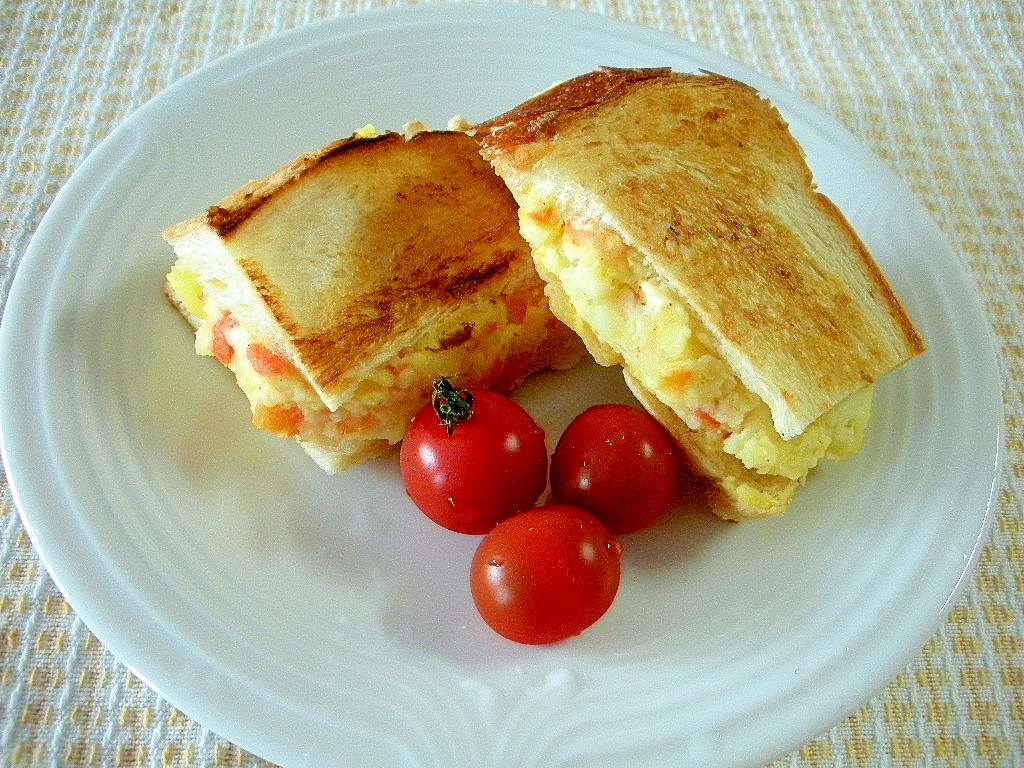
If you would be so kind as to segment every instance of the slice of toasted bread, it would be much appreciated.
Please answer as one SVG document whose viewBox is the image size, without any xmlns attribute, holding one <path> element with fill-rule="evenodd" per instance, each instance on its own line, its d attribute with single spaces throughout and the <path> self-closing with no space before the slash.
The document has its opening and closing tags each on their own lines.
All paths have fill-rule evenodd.
<svg viewBox="0 0 1024 768">
<path fill-rule="evenodd" d="M 531 372 L 547 367 L 564 367 L 578 360 L 583 349 L 574 335 L 551 316 L 527 246 L 518 232 L 516 204 L 506 188 L 464 133 L 424 130 L 410 137 L 391 132 L 354 136 L 300 157 L 267 176 L 244 185 L 207 210 L 164 231 L 178 258 L 168 282 L 168 294 L 197 331 L 197 350 L 210 354 L 218 331 L 236 349 L 224 355 L 250 400 L 257 424 L 297 438 L 324 469 L 335 472 L 398 441 L 415 411 L 429 399 L 431 381 L 442 374 L 464 385 L 510 389 Z M 246 359 L 256 344 L 284 362 L 283 373 L 266 373 L 267 366 Z M 227 314 L 232 319 L 228 331 L 214 327 Z"/>
<path fill-rule="evenodd" d="M 689 306 L 711 338 L 718 352 L 745 385 L 769 406 L 777 432 L 786 439 L 794 436 L 856 390 L 868 385 L 923 350 L 921 339 L 876 264 L 838 209 L 816 190 L 802 152 L 776 109 L 748 85 L 714 74 L 683 74 L 664 69 L 603 69 L 560 84 L 503 115 L 475 127 L 482 150 L 522 204 L 524 197 L 541 196 L 553 201 L 567 220 L 595 219 L 615 231 L 638 252 L 657 279 Z"/>
</svg>

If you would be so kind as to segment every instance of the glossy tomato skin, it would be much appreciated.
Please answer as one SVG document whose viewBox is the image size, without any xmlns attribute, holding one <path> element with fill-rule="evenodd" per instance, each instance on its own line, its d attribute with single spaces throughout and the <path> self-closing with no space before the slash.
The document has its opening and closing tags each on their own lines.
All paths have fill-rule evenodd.
<svg viewBox="0 0 1024 768">
<path fill-rule="evenodd" d="M 620 580 L 622 546 L 590 512 L 567 505 L 553 504 L 524 511 L 500 523 L 482 539 L 471 563 L 470 583 L 473 600 L 482 618 L 496 632 L 506 638 L 524 644 L 548 644 L 577 635 L 602 617 L 613 602 Z"/>
<path fill-rule="evenodd" d="M 438 524 L 457 532 L 469 534 L 484 534 L 501 520 L 534 504 L 545 487 L 548 461 L 544 432 L 521 406 L 503 395 L 486 390 L 472 390 L 473 400 L 470 416 L 456 424 L 451 433 L 431 405 L 427 405 L 413 418 L 400 450 L 400 469 L 407 493 L 420 510 Z"/>
<path fill-rule="evenodd" d="M 561 502 L 579 506 L 593 513 L 613 534 L 620 535 L 636 532 L 654 523 L 676 500 L 680 492 L 680 461 L 676 444 L 659 422 L 642 409 L 619 404 L 607 404 L 590 407 L 574 419 L 562 434 L 551 459 L 551 487 L 554 498 Z"/>
</svg>

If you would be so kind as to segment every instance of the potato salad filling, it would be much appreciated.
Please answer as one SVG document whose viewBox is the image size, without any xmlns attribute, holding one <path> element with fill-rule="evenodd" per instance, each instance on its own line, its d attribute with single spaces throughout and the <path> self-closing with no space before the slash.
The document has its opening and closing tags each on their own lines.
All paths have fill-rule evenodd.
<svg viewBox="0 0 1024 768">
<path fill-rule="evenodd" d="M 352 405 L 331 411 L 284 352 L 257 338 L 225 308 L 217 303 L 215 290 L 205 291 L 194 272 L 178 260 L 167 278 L 195 325 L 195 348 L 198 355 L 213 356 L 232 371 L 249 401 L 255 426 L 279 435 L 314 444 L 336 445 L 339 436 L 391 445 L 401 442 L 410 419 L 409 402 L 417 406 L 440 371 L 457 373 L 466 378 L 499 390 L 512 388 L 531 368 L 535 350 L 525 348 L 524 340 L 541 338 L 550 316 L 539 296 L 514 294 L 473 306 L 473 325 L 458 322 L 405 349 L 359 381 L 347 401 Z"/>
<path fill-rule="evenodd" d="M 623 364 L 648 391 L 655 392 L 690 428 L 722 443 L 723 450 L 739 459 L 749 470 L 800 480 L 824 457 L 839 461 L 860 449 L 870 414 L 872 391 L 871 386 L 853 395 L 791 440 L 783 440 L 774 427 L 768 405 L 743 385 L 714 350 L 714 344 L 684 305 L 641 263 L 637 253 L 614 232 L 595 220 L 563 221 L 549 203 L 539 196 L 528 199 L 520 208 L 521 232 L 531 245 L 541 274 L 555 275 L 577 315 L 576 324 L 590 329 L 590 350 L 602 364 Z"/>
</svg>

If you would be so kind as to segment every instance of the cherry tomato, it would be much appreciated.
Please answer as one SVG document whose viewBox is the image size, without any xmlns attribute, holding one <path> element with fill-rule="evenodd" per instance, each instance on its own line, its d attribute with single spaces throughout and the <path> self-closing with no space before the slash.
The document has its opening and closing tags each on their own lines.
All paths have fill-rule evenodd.
<svg viewBox="0 0 1024 768">
<path fill-rule="evenodd" d="M 547 644 L 577 635 L 604 615 L 615 597 L 620 579 L 621 545 L 593 515 L 577 507 L 556 504 L 529 509 L 498 524 L 482 539 L 471 562 L 470 583 L 474 603 L 485 622 L 503 637 L 523 644 Z"/>
<path fill-rule="evenodd" d="M 574 419 L 563 433 L 552 456 L 550 477 L 552 494 L 559 502 L 580 506 L 595 515 L 613 534 L 622 535 L 643 529 L 659 518 L 676 499 L 680 491 L 680 467 L 677 447 L 663 427 L 644 410 L 626 405 L 608 404 L 590 407 Z"/>
<path fill-rule="evenodd" d="M 543 431 L 522 407 L 507 397 L 487 390 L 447 390 L 439 398 L 435 384 L 434 404 L 424 406 L 411 422 L 400 451 L 400 469 L 407 493 L 420 510 L 437 523 L 456 532 L 471 534 L 485 533 L 501 520 L 534 504 L 545 488 L 548 459 Z M 454 407 L 464 411 L 453 418 L 447 410 Z"/>
</svg>

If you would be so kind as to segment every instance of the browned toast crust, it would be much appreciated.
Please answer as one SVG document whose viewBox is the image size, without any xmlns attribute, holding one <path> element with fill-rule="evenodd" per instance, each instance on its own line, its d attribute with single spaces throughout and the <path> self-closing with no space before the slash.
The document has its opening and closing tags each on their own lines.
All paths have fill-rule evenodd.
<svg viewBox="0 0 1024 768">
<path fill-rule="evenodd" d="M 217 204 L 210 206 L 205 213 L 206 224 L 222 238 L 230 236 L 232 232 L 255 214 L 264 203 L 281 193 L 288 186 L 297 182 L 306 174 L 311 172 L 319 166 L 329 163 L 334 157 L 380 141 L 395 142 L 396 134 L 386 133 L 371 137 L 352 136 L 329 144 L 314 152 L 301 155 L 262 179 L 254 180 L 232 192 Z"/>
</svg>

